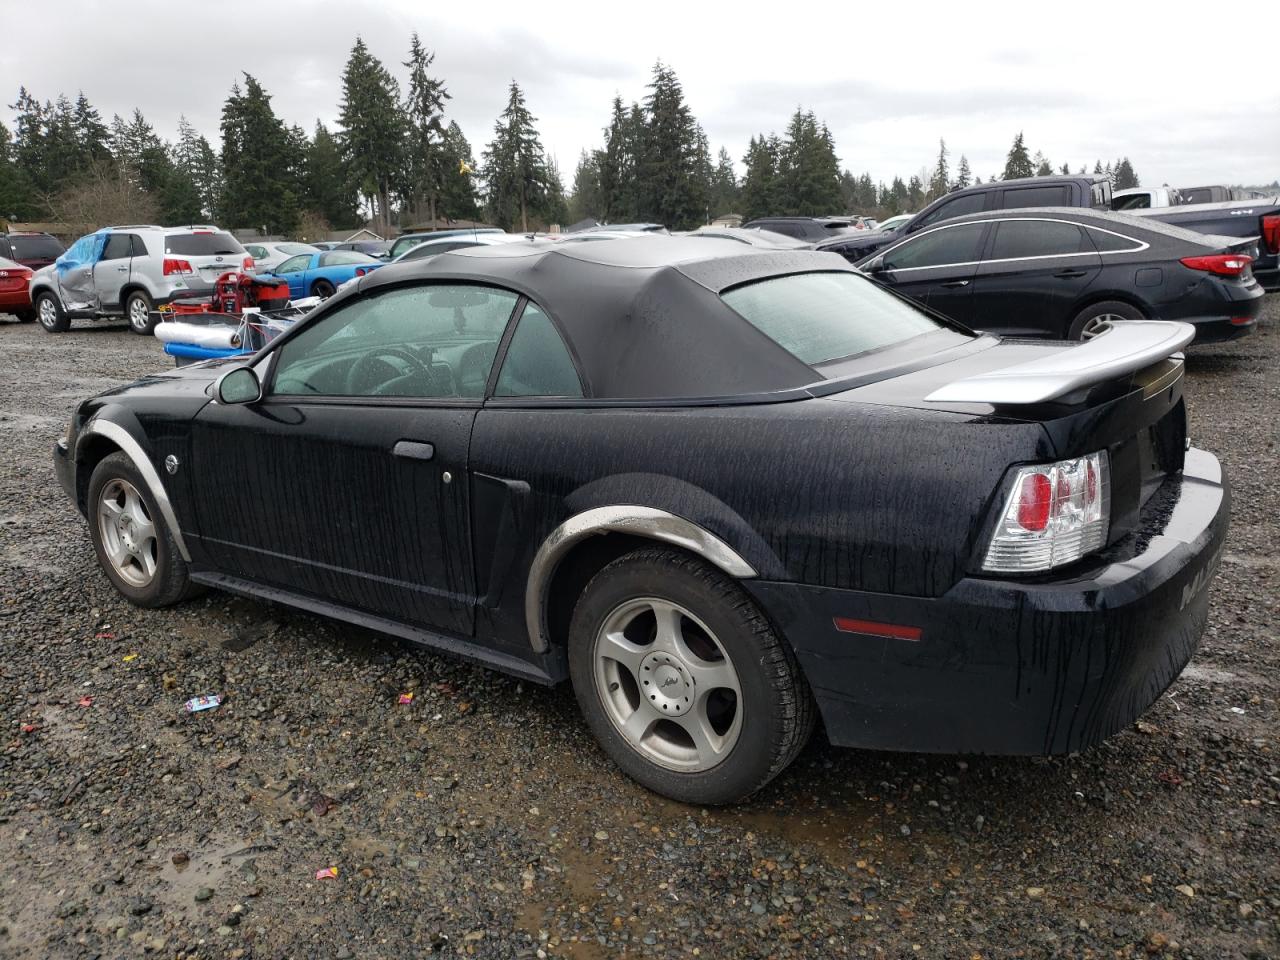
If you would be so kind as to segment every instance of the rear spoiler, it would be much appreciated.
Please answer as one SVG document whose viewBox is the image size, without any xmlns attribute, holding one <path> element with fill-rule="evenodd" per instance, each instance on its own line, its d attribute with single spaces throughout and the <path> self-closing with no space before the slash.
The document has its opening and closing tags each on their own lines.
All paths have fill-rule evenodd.
<svg viewBox="0 0 1280 960">
<path fill-rule="evenodd" d="M 926 401 L 944 402 L 981 402 L 997 404 L 1035 404 L 1060 398 L 1077 390 L 1146 368 L 1182 350 L 1194 339 L 1195 331 L 1191 324 L 1157 321 L 1125 321 L 1114 323 L 1108 332 L 1073 347 L 1058 350 L 1045 357 L 955 381 L 940 388 L 926 397 Z"/>
</svg>

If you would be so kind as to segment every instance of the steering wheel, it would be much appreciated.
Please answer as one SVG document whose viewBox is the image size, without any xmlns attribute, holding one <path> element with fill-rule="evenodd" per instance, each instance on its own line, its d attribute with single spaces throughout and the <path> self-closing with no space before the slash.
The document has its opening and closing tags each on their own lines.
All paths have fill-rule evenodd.
<svg viewBox="0 0 1280 960">
<path fill-rule="evenodd" d="M 430 382 L 431 374 L 428 368 L 420 359 L 407 349 L 390 346 L 386 346 L 359 357 L 351 366 L 345 379 L 345 390 L 348 395 L 359 395 L 376 394 L 389 383 L 411 375 L 420 376 L 425 384 Z M 378 364 L 391 369 L 394 376 L 382 380 L 371 390 L 366 388 L 366 383 Z"/>
</svg>

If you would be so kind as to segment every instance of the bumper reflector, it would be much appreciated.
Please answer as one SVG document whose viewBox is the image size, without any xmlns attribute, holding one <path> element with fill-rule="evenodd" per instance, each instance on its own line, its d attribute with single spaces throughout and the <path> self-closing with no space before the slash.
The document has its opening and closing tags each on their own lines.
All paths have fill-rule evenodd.
<svg viewBox="0 0 1280 960">
<path fill-rule="evenodd" d="M 922 633 L 921 628 L 845 617 L 834 617 L 834 624 L 836 629 L 842 632 L 862 634 L 892 639 L 915 641 L 920 640 Z"/>
</svg>

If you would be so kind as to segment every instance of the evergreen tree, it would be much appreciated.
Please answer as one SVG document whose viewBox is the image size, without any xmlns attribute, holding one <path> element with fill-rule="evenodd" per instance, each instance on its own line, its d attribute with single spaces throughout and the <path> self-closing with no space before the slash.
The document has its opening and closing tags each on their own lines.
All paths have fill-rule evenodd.
<svg viewBox="0 0 1280 960">
<path fill-rule="evenodd" d="M 0 121 L 0 218 L 19 220 L 29 219 L 35 212 L 34 198 L 30 184 L 16 161 L 12 138 L 7 127 Z"/>
<path fill-rule="evenodd" d="M 378 59 L 371 55 L 362 39 L 358 35 L 342 75 L 343 94 L 338 122 L 344 158 L 358 188 L 368 197 L 373 220 L 384 234 L 389 233 L 391 222 L 391 198 L 397 187 L 402 164 L 405 118 L 400 109 L 400 86 Z"/>
<path fill-rule="evenodd" d="M 971 170 L 966 156 L 962 155 L 960 159 L 957 178 L 955 186 L 959 189 L 963 189 L 971 185 Z"/>
<path fill-rule="evenodd" d="M 944 139 L 939 139 L 940 148 L 935 167 L 929 182 L 927 199 L 931 201 L 945 195 L 950 189 L 950 174 L 948 162 L 948 153 Z"/>
<path fill-rule="evenodd" d="M 292 162 L 287 131 L 271 107 L 271 98 L 253 76 L 244 73 L 244 91 L 236 83 L 224 105 L 221 119 L 223 179 L 220 218 L 228 228 L 259 228 L 271 233 L 290 233 L 299 220 L 299 199 L 294 192 Z"/>
<path fill-rule="evenodd" d="M 705 222 L 707 202 L 703 177 L 710 160 L 704 163 L 703 143 L 698 126 L 684 100 L 683 89 L 674 71 L 659 61 L 655 66 L 645 102 L 645 122 L 640 159 L 641 213 L 643 217 L 676 229 L 689 229 Z"/>
<path fill-rule="evenodd" d="M 593 153 L 583 149 L 575 171 L 572 194 L 569 200 L 569 212 L 566 219 L 572 223 L 588 218 L 599 220 L 603 217 L 603 210 L 599 161 L 603 154 L 599 151 Z"/>
<path fill-rule="evenodd" d="M 1036 176 L 1048 176 L 1053 174 L 1053 168 L 1042 152 L 1037 151 L 1034 160 Z"/>
<path fill-rule="evenodd" d="M 1140 186 L 1140 181 L 1127 156 L 1118 161 L 1115 171 L 1115 189 L 1128 189 Z"/>
<path fill-rule="evenodd" d="M 780 212 L 776 205 L 779 146 L 776 139 L 767 138 L 763 135 L 751 138 L 744 160 L 746 170 L 741 187 L 741 203 L 743 215 L 748 219 L 774 215 Z"/>
<path fill-rule="evenodd" d="M 489 215 L 493 222 L 508 228 L 518 225 L 521 232 L 528 232 L 530 220 L 546 213 L 549 181 L 544 151 L 535 125 L 536 119 L 529 110 L 519 85 L 513 80 L 510 85 L 508 104 L 496 123 L 494 140 L 483 154 L 482 162 L 487 191 L 487 203 Z"/>
<path fill-rule="evenodd" d="M 721 146 L 716 165 L 711 177 L 710 192 L 711 197 L 710 206 L 713 218 L 739 212 L 739 188 L 733 162 L 727 150 Z"/>
<path fill-rule="evenodd" d="M 98 164 L 109 162 L 111 158 L 109 143 L 109 132 L 98 111 L 89 102 L 82 91 L 78 94 L 73 110 L 74 125 L 78 152 L 78 168 L 86 170 Z"/>
<path fill-rule="evenodd" d="M 8 106 L 16 113 L 16 123 L 13 136 L 12 159 L 21 175 L 29 184 L 32 191 L 47 193 L 49 185 L 46 178 L 44 161 L 45 145 L 45 117 L 43 105 L 22 85 L 15 103 Z"/>
<path fill-rule="evenodd" d="M 782 208 L 790 216 L 820 216 L 839 209 L 841 205 L 838 160 L 835 153 L 833 140 L 825 124 L 819 125 L 814 114 L 797 109 L 789 123 L 778 161 L 778 178 Z"/>
<path fill-rule="evenodd" d="M 438 212 L 440 216 L 452 220 L 477 220 L 480 215 L 473 171 L 476 166 L 476 161 L 469 143 L 456 122 L 451 122 L 446 129 L 442 144 L 442 172 Z"/>
<path fill-rule="evenodd" d="M 1015 138 L 1008 154 L 1002 178 L 1006 180 L 1033 176 L 1035 169 L 1025 146 L 1023 133 L 1020 131 Z"/>
<path fill-rule="evenodd" d="M 1065 176 L 1070 175 L 1070 168 L 1068 163 L 1064 163 L 1061 168 L 1060 173 Z"/>
<path fill-rule="evenodd" d="M 1095 166 L 1093 170 L 1093 175 L 1102 175 L 1104 172 L 1100 159 L 1095 161 Z"/>
<path fill-rule="evenodd" d="M 555 224 L 563 226 L 567 223 L 569 216 L 568 204 L 565 196 L 562 178 L 559 169 L 558 164 L 554 157 L 549 157 L 546 164 L 547 176 L 547 187 L 546 198 L 543 212 L 548 226 Z"/>
<path fill-rule="evenodd" d="M 359 220 L 359 200 L 356 189 L 348 173 L 338 141 L 323 123 L 317 121 L 314 134 L 309 143 L 306 156 L 303 198 L 304 206 L 334 228 L 343 229 L 356 226 Z"/>
<path fill-rule="evenodd" d="M 912 205 L 910 193 L 907 186 L 900 177 L 895 176 L 889 191 L 888 202 L 886 206 L 891 216 L 907 212 L 911 212 L 919 208 Z"/>
<path fill-rule="evenodd" d="M 907 186 L 907 204 L 910 210 L 917 210 L 926 204 L 926 198 L 924 186 L 922 179 L 919 175 L 913 175 L 910 179 Z"/>
<path fill-rule="evenodd" d="M 442 149 L 445 131 L 443 114 L 444 102 L 451 97 L 441 80 L 427 73 L 436 56 L 424 48 L 416 32 L 411 37 L 410 60 L 403 64 L 409 68 L 408 96 L 403 108 L 407 123 L 407 140 L 405 154 L 405 177 L 406 199 L 412 215 L 419 216 L 424 212 L 429 219 L 435 220 L 445 165 Z"/>
<path fill-rule="evenodd" d="M 183 115 L 179 117 L 178 140 L 172 151 L 173 166 L 179 174 L 193 185 L 198 198 L 199 212 L 193 219 L 214 219 L 217 207 L 221 169 L 218 159 L 205 137 L 199 134 Z"/>
</svg>

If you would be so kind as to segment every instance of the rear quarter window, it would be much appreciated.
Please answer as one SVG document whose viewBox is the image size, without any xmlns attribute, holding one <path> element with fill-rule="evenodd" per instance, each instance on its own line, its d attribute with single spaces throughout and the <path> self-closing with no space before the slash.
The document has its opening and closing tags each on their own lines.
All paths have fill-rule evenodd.
<svg viewBox="0 0 1280 960">
<path fill-rule="evenodd" d="M 1071 206 L 1070 186 L 1066 184 L 1051 186 L 1010 189 L 1003 191 L 1002 208 L 1009 209 L 1054 206 Z"/>
<path fill-rule="evenodd" d="M 165 237 L 165 253 L 189 256 L 207 256 L 245 254 L 244 248 L 234 237 L 224 232 L 210 232 L 206 233 L 176 234 Z"/>
<path fill-rule="evenodd" d="M 757 281 L 723 292 L 722 300 L 758 330 L 803 363 L 815 365 L 886 347 L 943 328 L 940 324 L 855 273 L 833 272 L 797 274 Z"/>
</svg>

